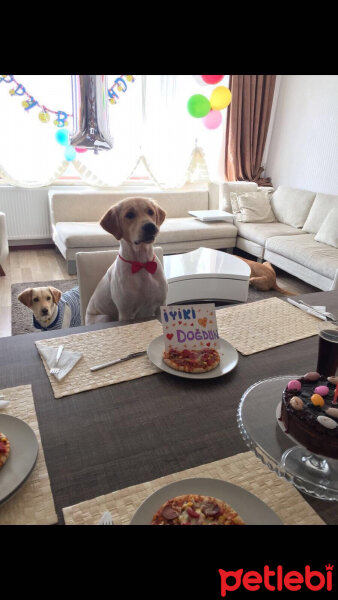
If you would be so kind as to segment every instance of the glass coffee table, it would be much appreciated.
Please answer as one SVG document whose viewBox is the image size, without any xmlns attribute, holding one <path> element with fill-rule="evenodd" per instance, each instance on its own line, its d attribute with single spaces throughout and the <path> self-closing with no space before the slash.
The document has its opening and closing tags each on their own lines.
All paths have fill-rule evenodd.
<svg viewBox="0 0 338 600">
<path fill-rule="evenodd" d="M 328 500 L 338 500 L 338 460 L 315 455 L 298 444 L 295 440 L 285 433 L 283 425 L 278 418 L 280 414 L 280 404 L 283 390 L 291 379 L 297 379 L 300 375 L 288 375 L 259 381 L 246 390 L 241 399 L 237 414 L 237 421 L 243 438 L 247 445 L 269 468 L 295 485 L 299 490 L 317 498 Z"/>
<path fill-rule="evenodd" d="M 192 301 L 206 301 L 247 302 L 250 273 L 250 267 L 239 258 L 228 253 L 203 247 L 183 254 L 164 256 L 164 270 L 168 283 L 168 289 L 167 304 Z"/>
</svg>

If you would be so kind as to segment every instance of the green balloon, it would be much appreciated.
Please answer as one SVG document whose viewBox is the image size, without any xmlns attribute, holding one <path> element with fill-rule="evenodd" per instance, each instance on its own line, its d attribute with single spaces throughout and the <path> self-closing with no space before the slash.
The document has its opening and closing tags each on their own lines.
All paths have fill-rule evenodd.
<svg viewBox="0 0 338 600">
<path fill-rule="evenodd" d="M 211 108 L 210 102 L 204 95 L 198 94 L 194 94 L 196 95 L 191 96 L 188 101 L 187 106 L 188 111 L 191 116 L 197 118 L 201 118 L 207 115 Z"/>
</svg>

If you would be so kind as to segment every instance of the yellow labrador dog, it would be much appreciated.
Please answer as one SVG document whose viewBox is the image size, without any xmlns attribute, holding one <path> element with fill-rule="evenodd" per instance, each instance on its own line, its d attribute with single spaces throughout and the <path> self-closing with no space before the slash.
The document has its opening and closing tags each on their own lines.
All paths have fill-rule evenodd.
<svg viewBox="0 0 338 600">
<path fill-rule="evenodd" d="M 110 208 L 102 218 L 100 222 L 101 226 L 120 241 L 120 248 L 119 255 L 98 284 L 88 304 L 85 319 L 86 324 L 119 320 L 131 321 L 158 315 L 160 306 L 165 304 L 168 286 L 161 263 L 154 253 L 153 244 L 166 215 L 165 211 L 151 198 L 139 197 L 130 197 L 119 202 Z"/>
<path fill-rule="evenodd" d="M 58 329 L 81 326 L 80 304 L 79 289 L 78 287 L 63 293 L 54 286 L 45 287 L 27 288 L 18 295 L 18 300 L 33 311 L 33 326 L 37 329 L 43 330 Z"/>
</svg>

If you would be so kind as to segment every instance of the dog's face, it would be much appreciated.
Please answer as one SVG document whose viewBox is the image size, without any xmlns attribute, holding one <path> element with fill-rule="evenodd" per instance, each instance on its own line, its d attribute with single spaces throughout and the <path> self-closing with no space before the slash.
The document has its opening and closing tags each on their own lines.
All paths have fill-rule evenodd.
<svg viewBox="0 0 338 600">
<path fill-rule="evenodd" d="M 58 303 L 61 297 L 62 293 L 61 291 L 53 287 L 39 287 L 35 288 L 28 288 L 26 289 L 18 295 L 18 300 L 33 311 L 35 318 L 40 322 L 46 325 L 50 323 L 55 307 Z"/>
<path fill-rule="evenodd" d="M 165 212 L 152 198 L 133 197 L 131 198 L 126 198 L 110 208 L 101 219 L 100 224 L 104 229 L 115 236 L 118 240 L 123 239 L 134 244 L 138 245 L 142 243 L 149 244 L 153 243 L 159 231 L 159 227 L 163 222 L 166 216 Z"/>
</svg>

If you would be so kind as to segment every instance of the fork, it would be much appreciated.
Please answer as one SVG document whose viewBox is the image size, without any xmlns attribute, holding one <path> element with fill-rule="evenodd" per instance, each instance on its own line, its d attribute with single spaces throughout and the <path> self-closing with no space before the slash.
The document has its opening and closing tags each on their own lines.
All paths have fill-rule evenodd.
<svg viewBox="0 0 338 600">
<path fill-rule="evenodd" d="M 98 523 L 98 525 L 111 525 L 115 524 L 113 522 L 111 513 L 109 511 L 105 511 L 102 516 Z"/>
<path fill-rule="evenodd" d="M 60 369 L 61 368 L 57 368 L 57 365 L 60 358 L 63 350 L 64 348 L 61 344 L 58 348 L 55 365 L 54 367 L 50 369 L 50 373 L 55 375 L 59 373 Z"/>
</svg>

